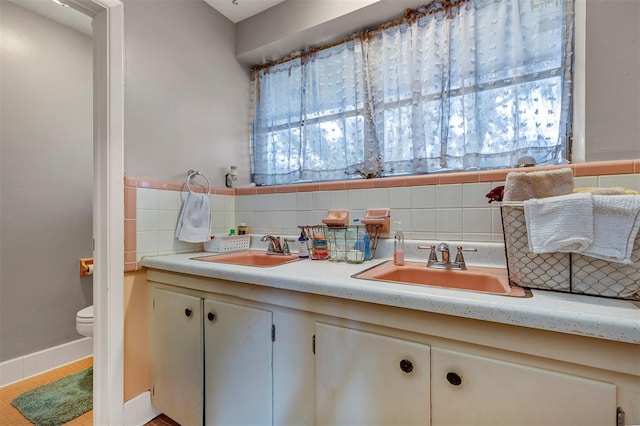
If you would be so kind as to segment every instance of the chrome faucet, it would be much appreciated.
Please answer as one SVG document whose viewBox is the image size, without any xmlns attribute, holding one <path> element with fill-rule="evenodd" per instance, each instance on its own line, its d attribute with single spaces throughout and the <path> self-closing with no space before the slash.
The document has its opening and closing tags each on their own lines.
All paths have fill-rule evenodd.
<svg viewBox="0 0 640 426">
<path fill-rule="evenodd" d="M 441 243 L 437 246 L 433 245 L 429 246 L 418 246 L 418 249 L 429 249 L 430 252 L 427 263 L 427 267 L 437 269 L 466 270 L 466 263 L 462 251 L 476 252 L 479 251 L 475 248 L 464 248 L 461 246 L 457 246 L 457 252 L 455 260 L 451 263 L 450 258 L 449 244 Z M 442 260 L 438 260 L 437 252 L 441 252 Z"/>
<path fill-rule="evenodd" d="M 269 241 L 269 245 L 267 251 L 267 255 L 289 255 L 290 251 L 288 245 L 285 239 L 284 246 L 281 246 L 279 237 L 275 237 L 271 235 L 266 235 L 261 238 L 260 242 L 264 242 Z"/>
</svg>

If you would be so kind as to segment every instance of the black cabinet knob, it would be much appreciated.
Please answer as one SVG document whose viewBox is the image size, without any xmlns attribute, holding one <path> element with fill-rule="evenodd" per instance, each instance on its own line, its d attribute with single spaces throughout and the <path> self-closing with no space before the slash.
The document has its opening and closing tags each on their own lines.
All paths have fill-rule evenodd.
<svg viewBox="0 0 640 426">
<path fill-rule="evenodd" d="M 209 312 L 207 316 L 208 320 L 211 321 L 215 321 L 213 320 L 217 317 L 216 316 L 213 312 Z"/>
<path fill-rule="evenodd" d="M 456 373 L 452 372 L 447 372 L 446 377 L 447 381 L 452 385 L 457 386 L 461 385 L 462 381 L 461 377 Z"/>
<path fill-rule="evenodd" d="M 400 361 L 400 367 L 403 372 L 407 373 L 411 373 L 413 369 L 413 365 L 412 362 L 406 359 L 404 359 Z"/>
<path fill-rule="evenodd" d="M 186 308 L 184 312 L 187 317 L 191 317 L 192 313 L 192 310 L 188 308 Z"/>
</svg>

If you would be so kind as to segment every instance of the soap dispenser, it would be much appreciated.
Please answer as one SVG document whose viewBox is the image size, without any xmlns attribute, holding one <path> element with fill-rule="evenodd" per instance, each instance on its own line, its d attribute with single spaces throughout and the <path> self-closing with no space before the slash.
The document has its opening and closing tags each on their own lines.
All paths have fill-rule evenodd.
<svg viewBox="0 0 640 426">
<path fill-rule="evenodd" d="M 404 265 L 405 250 L 404 239 L 404 235 L 401 228 L 401 221 L 393 222 L 398 225 L 394 238 L 394 255 L 393 260 L 395 265 L 401 266 Z"/>
</svg>

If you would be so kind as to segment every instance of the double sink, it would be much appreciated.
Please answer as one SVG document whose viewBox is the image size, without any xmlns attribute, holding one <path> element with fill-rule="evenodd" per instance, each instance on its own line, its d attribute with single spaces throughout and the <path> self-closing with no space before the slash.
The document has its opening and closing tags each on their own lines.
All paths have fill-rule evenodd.
<svg viewBox="0 0 640 426">
<path fill-rule="evenodd" d="M 420 285 L 455 289 L 519 297 L 528 297 L 530 293 L 519 287 L 510 287 L 506 268 L 495 268 L 468 266 L 466 270 L 451 270 L 427 268 L 424 262 L 406 261 L 403 266 L 398 266 L 389 260 L 352 275 L 353 278 L 413 285 Z M 296 255 L 267 255 L 265 251 L 251 250 L 237 252 L 196 257 L 193 260 L 257 267 L 272 267 L 300 260 Z"/>
</svg>

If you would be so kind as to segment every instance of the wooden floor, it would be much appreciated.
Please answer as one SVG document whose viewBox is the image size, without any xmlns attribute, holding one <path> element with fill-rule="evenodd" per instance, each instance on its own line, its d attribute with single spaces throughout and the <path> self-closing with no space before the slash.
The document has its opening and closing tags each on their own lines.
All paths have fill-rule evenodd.
<svg viewBox="0 0 640 426">
<path fill-rule="evenodd" d="M 0 388 L 0 425 L 5 426 L 28 426 L 32 425 L 17 409 L 11 406 L 11 402 L 14 398 L 27 391 L 75 373 L 83 370 L 93 365 L 93 358 L 89 357 L 84 359 L 27 379 Z M 72 426 L 92 426 L 93 415 L 91 411 L 65 424 Z"/>
<path fill-rule="evenodd" d="M 81 360 L 10 385 L 0 388 L 0 426 L 28 426 L 32 425 L 18 410 L 11 406 L 11 402 L 14 398 L 27 391 L 75 373 L 83 370 L 93 365 L 93 358 L 89 357 Z M 69 426 L 93 426 L 93 412 L 89 411 L 83 415 L 65 424 Z M 144 426 L 180 426 L 180 425 L 164 415 L 160 415 L 149 422 Z"/>
</svg>

